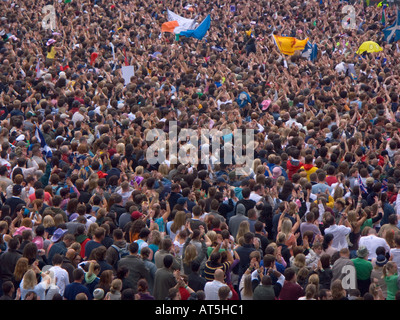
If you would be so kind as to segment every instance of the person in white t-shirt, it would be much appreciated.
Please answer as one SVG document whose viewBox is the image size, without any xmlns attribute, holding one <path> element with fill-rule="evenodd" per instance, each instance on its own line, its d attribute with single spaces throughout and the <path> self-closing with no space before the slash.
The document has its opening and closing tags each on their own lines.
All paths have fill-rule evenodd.
<svg viewBox="0 0 400 320">
<path fill-rule="evenodd" d="M 49 269 L 50 271 L 54 272 L 54 276 L 56 280 L 56 284 L 57 286 L 60 290 L 60 295 L 63 296 L 65 288 L 70 282 L 69 281 L 69 275 L 67 271 L 61 267 L 61 266 L 63 262 L 63 258 L 60 254 L 55 254 L 52 260 L 52 262 L 53 266 Z"/>
<path fill-rule="evenodd" d="M 368 235 L 364 236 L 362 236 L 359 240 L 359 247 L 364 246 L 368 249 L 369 254 L 368 256 L 368 260 L 375 259 L 377 255 L 376 254 L 376 249 L 381 246 L 385 248 L 385 252 L 388 253 L 390 252 L 390 247 L 384 238 L 378 237 L 377 234 L 376 230 L 373 228 L 369 228 Z"/>
<path fill-rule="evenodd" d="M 221 287 L 226 286 L 225 281 L 224 283 L 225 274 L 223 270 L 221 269 L 216 269 L 214 275 L 214 280 L 206 283 L 204 288 L 205 296 L 205 300 L 219 300 L 219 297 L 218 292 Z"/>
<path fill-rule="evenodd" d="M 336 248 L 338 251 L 343 248 L 348 248 L 348 243 L 346 237 L 351 231 L 352 230 L 350 224 L 347 220 L 347 214 L 344 212 L 341 216 L 340 220 L 338 224 L 336 224 L 334 215 L 328 215 L 325 220 L 326 222 L 329 227 L 324 230 L 324 234 L 328 234 L 329 233 L 333 235 L 334 236 L 332 244 L 332 247 Z"/>
</svg>

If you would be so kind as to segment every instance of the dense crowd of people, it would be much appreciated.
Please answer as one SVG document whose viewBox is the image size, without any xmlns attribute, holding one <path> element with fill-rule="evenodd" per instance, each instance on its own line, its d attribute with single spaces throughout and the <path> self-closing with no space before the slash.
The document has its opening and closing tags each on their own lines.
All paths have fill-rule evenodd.
<svg viewBox="0 0 400 320">
<path fill-rule="evenodd" d="M 348 29 L 343 22 L 345 1 L 202 1 L 198 2 L 141 0 L 89 1 L 57 1 L 0 1 L 0 212 L 0 300 L 396 300 L 400 299 L 398 273 L 400 266 L 400 168 L 399 49 L 396 42 L 386 44 L 382 30 L 397 18 L 394 4 L 384 10 L 375 3 L 354 2 L 356 28 Z M 170 148 L 186 148 L 194 137 L 181 138 L 156 151 L 165 156 L 154 163 L 147 155 L 153 143 L 145 137 L 155 128 L 167 134 L 173 127 L 178 133 L 188 128 L 204 139 L 198 154 L 207 155 L 208 162 L 182 162 Z M 228 136 L 218 139 L 200 136 L 202 129 L 254 132 L 254 159 L 245 175 L 240 163 L 225 161 L 226 148 L 234 148 Z M 169 10 L 183 17 L 201 21 L 210 13 L 211 26 L 203 40 L 160 31 Z M 313 62 L 297 50 L 293 56 L 282 55 L 274 41 L 273 34 L 316 42 L 319 52 Z M 355 53 L 364 41 L 374 41 L 384 49 L 378 53 Z M 56 19 L 47 27 L 48 5 L 53 5 Z M 134 75 L 124 80 L 122 67 L 134 66 Z M 210 146 L 217 141 L 221 146 L 215 150 Z"/>
</svg>

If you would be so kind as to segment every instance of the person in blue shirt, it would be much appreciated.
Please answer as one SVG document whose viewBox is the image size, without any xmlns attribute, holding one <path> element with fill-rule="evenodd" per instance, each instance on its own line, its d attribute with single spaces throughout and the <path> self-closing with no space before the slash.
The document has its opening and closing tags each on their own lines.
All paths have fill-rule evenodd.
<svg viewBox="0 0 400 320">
<path fill-rule="evenodd" d="M 73 271 L 73 277 L 74 281 L 66 286 L 64 293 L 64 297 L 63 295 L 64 300 L 75 300 L 76 296 L 80 293 L 84 293 L 88 298 L 88 300 L 92 300 L 94 298 L 93 297 L 89 290 L 86 286 L 82 284 L 83 281 L 85 276 L 85 272 L 82 269 L 78 268 Z"/>
</svg>

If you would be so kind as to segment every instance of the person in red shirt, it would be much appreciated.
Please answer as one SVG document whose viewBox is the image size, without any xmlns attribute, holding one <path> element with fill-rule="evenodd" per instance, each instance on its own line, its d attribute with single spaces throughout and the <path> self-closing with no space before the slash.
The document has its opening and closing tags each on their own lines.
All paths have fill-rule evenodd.
<svg viewBox="0 0 400 320">
<path fill-rule="evenodd" d="M 297 149 L 293 149 L 287 161 L 286 168 L 287 166 L 287 172 L 289 180 L 293 180 L 292 179 L 293 174 L 297 173 L 297 172 L 304 164 L 303 162 L 299 160 L 300 155 L 300 151 Z"/>
<path fill-rule="evenodd" d="M 285 279 L 284 284 L 279 295 L 279 300 L 297 300 L 301 297 L 305 295 L 304 289 L 297 283 L 297 276 L 295 270 L 295 269 L 288 267 L 290 268 L 285 269 L 284 275 Z"/>
<path fill-rule="evenodd" d="M 45 191 L 43 190 L 45 189 L 38 188 L 40 189 L 36 189 L 34 193 L 33 193 L 28 197 L 29 199 L 29 203 L 33 203 L 33 201 L 37 199 L 42 200 L 43 200 L 43 202 L 50 206 L 52 205 L 52 198 L 50 193 Z"/>
<path fill-rule="evenodd" d="M 336 178 L 335 174 L 336 170 L 334 166 L 330 165 L 327 169 L 326 183 L 330 186 L 333 186 L 331 185 L 338 182 L 337 176 Z"/>
<path fill-rule="evenodd" d="M 181 298 L 181 300 L 187 300 L 194 291 L 188 285 L 188 276 L 183 274 L 179 275 L 182 277 L 183 281 L 183 286 L 179 287 L 179 291 Z"/>
</svg>

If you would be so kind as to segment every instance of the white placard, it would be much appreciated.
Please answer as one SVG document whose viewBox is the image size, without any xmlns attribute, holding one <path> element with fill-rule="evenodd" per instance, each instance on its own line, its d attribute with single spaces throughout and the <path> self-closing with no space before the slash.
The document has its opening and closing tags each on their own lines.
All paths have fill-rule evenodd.
<svg viewBox="0 0 400 320">
<path fill-rule="evenodd" d="M 122 66 L 121 70 L 122 72 L 122 76 L 125 81 L 124 85 L 126 86 L 126 85 L 130 83 L 130 78 L 135 75 L 134 70 L 134 66 Z"/>
</svg>

